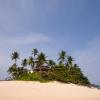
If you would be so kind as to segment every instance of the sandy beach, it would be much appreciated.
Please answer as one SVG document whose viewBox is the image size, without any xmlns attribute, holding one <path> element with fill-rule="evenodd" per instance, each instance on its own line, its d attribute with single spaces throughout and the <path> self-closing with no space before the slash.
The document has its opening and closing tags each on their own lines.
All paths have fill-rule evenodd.
<svg viewBox="0 0 100 100">
<path fill-rule="evenodd" d="M 73 84 L 65 84 L 57 82 L 44 83 L 34 82 L 17 81 L 1 81 L 0 84 L 0 100 L 100 100 L 100 90 L 99 90 L 95 88 L 90 88 L 82 86 L 78 86 Z"/>
</svg>

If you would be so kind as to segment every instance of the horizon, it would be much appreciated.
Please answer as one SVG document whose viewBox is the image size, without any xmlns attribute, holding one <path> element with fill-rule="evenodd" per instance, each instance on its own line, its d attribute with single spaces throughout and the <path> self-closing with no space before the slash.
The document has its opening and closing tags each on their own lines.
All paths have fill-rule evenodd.
<svg viewBox="0 0 100 100">
<path fill-rule="evenodd" d="M 99 58 L 100 60 L 100 52 L 99 54 L 100 48 L 100 1 L 98 0 L 62 0 L 30 0 L 19 0 L 15 1 L 11 0 L 9 1 L 5 0 L 5 1 L 0 0 L 0 31 L 0 41 L 1 39 L 0 46 L 0 81 L 8 76 L 7 71 L 7 70 L 11 64 L 11 60 L 10 57 L 12 52 L 17 50 L 20 54 L 20 58 L 22 59 L 27 57 L 32 54 L 31 53 L 32 48 L 36 48 L 40 50 L 38 51 L 43 51 L 48 57 L 54 60 L 58 58 L 58 54 L 61 50 L 65 50 L 67 53 L 73 57 L 75 61 L 80 67 L 84 73 L 89 79 L 91 83 L 100 85 L 100 80 L 99 76 L 100 70 L 100 66 L 99 68 L 100 63 Z"/>
</svg>

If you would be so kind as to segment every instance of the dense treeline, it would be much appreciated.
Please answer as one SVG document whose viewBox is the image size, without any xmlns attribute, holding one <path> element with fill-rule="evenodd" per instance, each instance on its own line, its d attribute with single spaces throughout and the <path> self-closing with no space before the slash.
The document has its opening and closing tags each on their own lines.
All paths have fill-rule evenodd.
<svg viewBox="0 0 100 100">
<path fill-rule="evenodd" d="M 22 60 L 22 62 L 20 67 L 18 66 L 17 61 L 19 58 L 19 53 L 17 52 L 13 52 L 11 58 L 13 60 L 14 60 L 13 66 L 12 64 L 10 68 L 9 66 L 8 72 L 11 76 L 10 79 L 15 80 L 21 80 L 38 81 L 44 82 L 53 81 L 59 81 L 67 83 L 71 83 L 85 85 L 89 85 L 90 83 L 86 76 L 85 77 L 78 65 L 73 63 L 73 58 L 71 56 L 67 55 L 65 51 L 62 50 L 59 54 L 57 61 L 59 63 L 57 63 L 54 61 L 50 59 L 47 59 L 47 57 L 43 52 L 39 52 L 37 49 L 33 49 L 32 51 L 32 55 L 27 59 L 26 58 Z"/>
</svg>

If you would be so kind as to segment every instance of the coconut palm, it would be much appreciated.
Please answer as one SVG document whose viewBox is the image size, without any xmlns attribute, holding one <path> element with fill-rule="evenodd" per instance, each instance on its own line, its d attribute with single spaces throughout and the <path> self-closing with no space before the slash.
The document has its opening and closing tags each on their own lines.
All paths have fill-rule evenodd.
<svg viewBox="0 0 100 100">
<path fill-rule="evenodd" d="M 48 66 L 51 68 L 55 66 L 56 64 L 53 60 L 49 60 L 48 62 Z"/>
<path fill-rule="evenodd" d="M 73 61 L 74 61 L 72 57 L 70 56 L 68 56 L 67 59 L 68 59 L 67 61 L 67 65 L 69 72 L 70 70 L 73 66 Z"/>
<path fill-rule="evenodd" d="M 70 56 L 67 57 L 68 61 L 68 65 L 72 67 L 73 65 L 73 61 L 74 61 L 72 57 Z"/>
<path fill-rule="evenodd" d="M 58 57 L 59 63 L 60 64 L 64 64 L 65 61 L 67 56 L 65 51 L 62 50 L 59 54 L 59 59 Z"/>
<path fill-rule="evenodd" d="M 18 58 L 19 60 L 19 53 L 16 51 L 12 53 L 11 58 L 13 60 L 15 60 L 15 64 Z"/>
<path fill-rule="evenodd" d="M 28 66 L 27 65 L 27 59 L 23 59 L 25 60 L 22 60 L 22 64 L 20 64 L 24 67 Z"/>
<path fill-rule="evenodd" d="M 37 59 L 37 63 L 36 67 L 40 69 L 40 72 L 43 66 L 46 62 L 46 58 L 45 54 L 41 52 L 41 53 L 38 54 Z"/>
<path fill-rule="evenodd" d="M 30 65 L 33 71 L 34 69 L 34 64 L 35 64 L 34 60 L 32 56 L 30 56 L 28 62 L 27 60 L 28 64 L 29 65 Z"/>
<path fill-rule="evenodd" d="M 10 68 L 9 66 L 8 73 L 12 75 L 12 79 L 16 79 L 17 77 L 17 66 L 15 62 Z"/>
<path fill-rule="evenodd" d="M 38 50 L 36 48 L 32 50 L 32 55 L 33 53 L 34 57 L 38 54 Z"/>
<path fill-rule="evenodd" d="M 11 58 L 11 59 L 15 61 L 15 62 L 8 70 L 9 73 L 11 74 L 13 79 L 17 79 L 18 75 L 18 70 L 16 62 L 18 58 L 19 60 L 19 53 L 16 51 L 12 53 Z"/>
</svg>

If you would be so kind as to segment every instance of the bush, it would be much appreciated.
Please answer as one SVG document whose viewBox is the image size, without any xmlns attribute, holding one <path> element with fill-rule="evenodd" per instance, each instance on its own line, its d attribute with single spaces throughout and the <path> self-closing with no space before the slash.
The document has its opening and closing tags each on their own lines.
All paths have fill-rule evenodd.
<svg viewBox="0 0 100 100">
<path fill-rule="evenodd" d="M 34 72 L 35 73 L 30 73 L 24 74 L 21 76 L 20 76 L 18 80 L 22 80 L 33 81 L 37 81 L 41 79 L 40 73 Z"/>
<path fill-rule="evenodd" d="M 89 85 L 90 83 L 88 79 L 86 78 L 88 77 L 85 77 L 80 69 L 81 68 L 76 67 L 78 68 L 74 67 L 72 67 L 71 66 L 70 71 L 67 67 L 63 66 L 59 65 L 61 66 L 56 66 L 53 70 L 53 75 L 55 80 L 67 83 L 71 83 L 83 85 Z"/>
<path fill-rule="evenodd" d="M 88 79 L 86 79 L 88 78 L 84 76 L 80 69 L 81 68 L 78 68 L 74 67 L 70 68 L 70 71 L 67 67 L 63 66 L 59 65 L 61 66 L 57 66 L 53 68 L 54 69 L 47 71 L 49 72 L 43 71 L 39 72 L 27 73 L 20 76 L 18 80 L 34 81 L 47 82 L 52 81 L 56 81 L 54 80 L 67 83 L 72 83 L 82 85 L 89 85 L 90 83 Z"/>
<path fill-rule="evenodd" d="M 63 82 L 67 82 L 67 77 L 66 68 L 63 66 L 56 66 L 53 70 L 53 76 L 55 80 Z"/>
<path fill-rule="evenodd" d="M 21 76 L 20 76 L 18 80 L 30 81 L 34 81 L 47 82 L 52 80 L 52 76 L 51 75 L 46 73 L 47 72 L 34 72 L 32 73 L 28 73 Z"/>
</svg>

